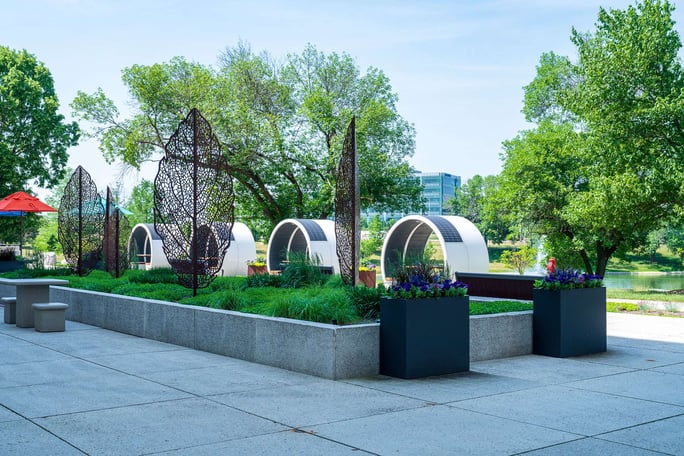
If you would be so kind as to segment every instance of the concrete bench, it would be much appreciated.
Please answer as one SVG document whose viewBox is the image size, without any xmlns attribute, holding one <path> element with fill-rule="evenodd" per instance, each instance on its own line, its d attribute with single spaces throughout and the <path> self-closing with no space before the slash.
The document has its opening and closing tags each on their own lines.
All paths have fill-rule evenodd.
<svg viewBox="0 0 684 456">
<path fill-rule="evenodd" d="M 36 331 L 43 332 L 61 332 L 65 331 L 65 318 L 66 310 L 69 306 L 64 303 L 33 303 L 32 307 L 34 315 L 34 326 Z"/>
<path fill-rule="evenodd" d="M 2 297 L 1 300 L 4 307 L 4 323 L 9 324 L 16 324 L 16 297 Z"/>
</svg>

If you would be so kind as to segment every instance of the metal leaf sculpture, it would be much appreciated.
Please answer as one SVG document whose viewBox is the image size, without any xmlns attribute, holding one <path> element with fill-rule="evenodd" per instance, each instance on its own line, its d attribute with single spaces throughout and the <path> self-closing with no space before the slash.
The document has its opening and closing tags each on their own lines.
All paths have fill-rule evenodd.
<svg viewBox="0 0 684 456">
<path fill-rule="evenodd" d="M 127 235 L 131 230 L 130 224 L 127 218 L 119 207 L 114 203 L 111 189 L 107 186 L 107 193 L 105 205 L 105 212 L 104 247 L 105 269 L 108 272 L 115 278 L 121 277 L 128 267 L 127 246 Z"/>
<path fill-rule="evenodd" d="M 357 155 L 356 150 L 355 125 L 355 118 L 353 116 L 346 133 L 338 169 L 335 198 L 335 219 L 336 247 L 339 260 L 341 277 L 344 284 L 353 286 L 358 283 L 359 256 L 360 246 L 360 204 Z"/>
<path fill-rule="evenodd" d="M 207 287 L 221 269 L 226 252 L 230 245 L 230 237 L 234 220 L 234 196 L 232 178 L 226 171 L 228 163 L 209 124 L 196 109 L 192 109 L 186 118 L 179 125 L 165 147 L 166 153 L 160 162 L 158 173 L 155 179 L 154 202 L 154 215 L 155 229 L 161 238 L 164 251 L 171 266 L 178 276 L 180 284 L 193 289 L 195 295 L 198 288 Z"/>
<path fill-rule="evenodd" d="M 102 259 L 104 220 L 105 211 L 96 186 L 91 177 L 82 167 L 78 166 L 65 187 L 58 211 L 58 238 L 63 250 L 65 259 L 73 271 L 80 276 L 86 275 L 99 264 Z"/>
</svg>

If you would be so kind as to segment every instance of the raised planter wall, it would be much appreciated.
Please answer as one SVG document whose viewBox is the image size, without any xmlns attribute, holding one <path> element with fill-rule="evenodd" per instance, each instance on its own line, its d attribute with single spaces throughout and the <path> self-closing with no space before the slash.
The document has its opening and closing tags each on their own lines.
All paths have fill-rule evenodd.
<svg viewBox="0 0 684 456">
<path fill-rule="evenodd" d="M 330 379 L 339 379 L 375 375 L 379 371 L 378 324 L 340 326 L 262 316 L 89 291 L 78 290 L 62 287 L 51 287 L 51 300 L 68 303 L 67 319 L 133 335 L 318 376 Z"/>
<path fill-rule="evenodd" d="M 339 326 L 233 312 L 68 288 L 52 286 L 50 290 L 50 301 L 69 303 L 66 319 L 124 333 L 309 374 L 329 379 L 343 379 L 377 375 L 379 371 L 379 324 Z M 470 317 L 470 362 L 532 354 L 532 311 Z M 13 286 L 0 285 L 0 296 L 14 296 L 15 291 Z"/>
<path fill-rule="evenodd" d="M 533 337 L 532 333 L 533 323 L 533 311 L 523 311 L 499 314 L 470 316 L 470 361 L 472 362 L 531 354 L 533 349 Z"/>
</svg>

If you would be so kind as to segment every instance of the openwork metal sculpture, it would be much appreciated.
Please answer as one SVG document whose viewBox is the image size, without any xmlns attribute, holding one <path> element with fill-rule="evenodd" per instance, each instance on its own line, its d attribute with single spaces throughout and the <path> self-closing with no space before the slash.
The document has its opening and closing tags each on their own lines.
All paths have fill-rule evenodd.
<svg viewBox="0 0 684 456">
<path fill-rule="evenodd" d="M 105 210 L 95 184 L 90 175 L 79 165 L 65 187 L 58 211 L 58 238 L 63 250 L 65 259 L 73 271 L 80 276 L 87 275 L 91 270 L 96 268 L 102 259 L 102 253 Z"/>
<path fill-rule="evenodd" d="M 196 109 L 192 109 L 186 118 L 179 125 L 165 147 L 166 153 L 160 162 L 158 173 L 155 179 L 154 204 L 155 229 L 161 238 L 164 251 L 171 266 L 178 276 L 180 284 L 193 289 L 193 295 L 200 288 L 208 286 L 221 268 L 226 252 L 230 245 L 230 236 L 234 220 L 234 198 L 232 178 L 225 170 L 228 165 L 217 138 L 213 134 L 209 124 Z"/>
<path fill-rule="evenodd" d="M 105 270 L 110 273 L 113 277 L 120 277 L 128 267 L 127 246 L 128 235 L 131 230 L 130 224 L 127 218 L 119 207 L 114 203 L 111 189 L 107 186 L 107 195 L 104 209 L 105 211 L 104 248 Z"/>
<path fill-rule="evenodd" d="M 353 116 L 346 133 L 338 169 L 335 198 L 335 226 L 337 254 L 339 259 L 341 279 L 347 285 L 356 285 L 359 281 L 358 277 L 360 242 L 360 194 L 358 175 L 358 167 L 355 132 L 355 118 Z"/>
</svg>

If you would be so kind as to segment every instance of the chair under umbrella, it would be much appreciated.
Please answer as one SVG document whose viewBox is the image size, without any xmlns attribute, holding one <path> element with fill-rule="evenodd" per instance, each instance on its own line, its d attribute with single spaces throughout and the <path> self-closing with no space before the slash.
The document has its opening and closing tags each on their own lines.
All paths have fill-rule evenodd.
<svg viewBox="0 0 684 456">
<path fill-rule="evenodd" d="M 7 196 L 0 200 L 0 215 L 12 215 L 20 217 L 20 237 L 19 246 L 20 254 L 23 254 L 22 246 L 23 242 L 23 217 L 25 213 L 56 212 L 57 210 L 46 204 L 41 201 L 36 197 L 20 191 Z"/>
</svg>

